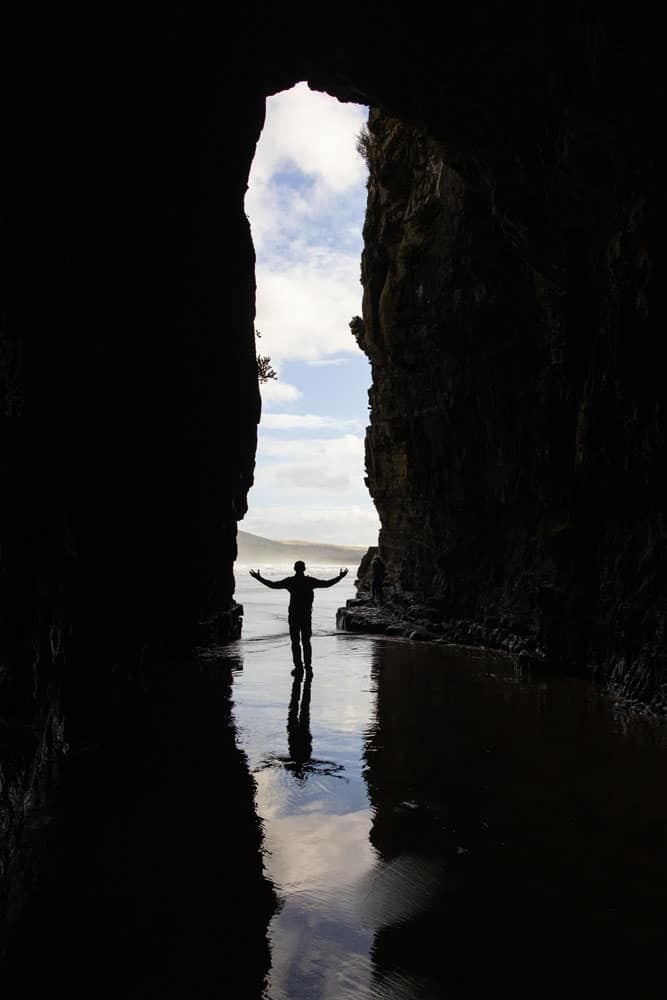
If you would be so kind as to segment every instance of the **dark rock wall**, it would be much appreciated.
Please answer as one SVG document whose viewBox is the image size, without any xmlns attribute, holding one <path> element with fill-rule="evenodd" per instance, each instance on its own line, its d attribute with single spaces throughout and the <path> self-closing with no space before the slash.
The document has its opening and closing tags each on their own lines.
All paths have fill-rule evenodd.
<svg viewBox="0 0 667 1000">
<path fill-rule="evenodd" d="M 529 482 L 541 428 L 522 421 L 522 406 L 538 409 L 529 397 L 540 368 L 541 352 L 533 333 L 540 319 L 524 261 L 508 249 L 483 197 L 467 189 L 461 177 L 446 164 L 443 150 L 417 131 L 376 114 L 371 116 L 369 146 L 373 168 L 365 233 L 364 278 L 364 323 L 353 325 L 359 341 L 372 359 L 374 378 L 367 458 L 369 484 L 383 522 L 382 543 L 391 580 L 398 591 L 439 598 L 448 612 L 461 611 L 482 588 L 491 600 L 497 584 L 505 582 L 508 557 L 522 567 L 529 561 L 522 550 L 534 528 L 518 516 L 517 534 L 509 551 L 497 518 L 507 509 L 512 511 Z M 474 545 L 479 550 L 471 563 L 464 554 Z"/>
<path fill-rule="evenodd" d="M 3 956 L 8 926 L 21 911 L 39 878 L 43 849 L 43 836 L 51 818 L 56 784 L 63 746 L 64 721 L 58 695 L 49 684 L 46 689 L 16 697 L 3 685 L 0 712 L 0 963 Z"/>
<path fill-rule="evenodd" d="M 8 322 L 12 357 L 20 353 L 21 371 L 10 383 L 9 471 L 25 526 L 21 535 L 8 528 L 9 628 L 22 643 L 34 636 L 36 627 L 53 635 L 72 626 L 77 640 L 93 629 L 119 650 L 187 633 L 197 621 L 225 608 L 231 599 L 236 520 L 244 513 L 253 467 L 259 399 L 255 373 L 253 249 L 242 207 L 247 174 L 262 121 L 264 103 L 256 96 L 231 95 L 223 123 L 215 66 L 204 58 L 198 65 L 174 25 L 153 36 L 144 26 L 91 26 L 86 53 L 80 51 L 86 25 L 74 24 L 69 40 L 62 29 L 54 87 L 23 101 L 8 213 L 11 244 Z"/>
<path fill-rule="evenodd" d="M 29 861 L 20 857 L 26 809 L 45 766 L 43 721 L 62 711 L 71 720 L 125 674 L 133 674 L 144 657 L 168 649 L 173 670 L 176 650 L 201 637 L 223 638 L 238 627 L 233 605 L 236 522 L 243 515 L 253 472 L 259 402 L 255 359 L 253 250 L 243 204 L 247 175 L 265 113 L 262 93 L 220 76 L 217 44 L 178 19 L 123 11 L 122 5 L 105 20 L 101 11 L 44 13 L 38 24 L 15 23 L 11 35 L 6 144 L 8 172 L 3 190 L 6 256 L 2 287 L 0 557 L 0 745 L 3 751 L 0 807 L 1 877 L 24 871 Z"/>
<path fill-rule="evenodd" d="M 397 600 L 425 602 L 447 619 L 463 618 L 498 625 L 519 635 L 531 635 L 554 666 L 594 670 L 618 690 L 661 707 L 665 704 L 663 643 L 667 592 L 662 473 L 665 457 L 662 315 L 662 290 L 654 281 L 665 205 L 657 172 L 664 160 L 644 107 L 614 88 L 591 78 L 576 102 L 545 100 L 541 113 L 526 118 L 511 163 L 503 146 L 486 153 L 449 144 L 445 127 L 438 138 L 380 112 L 371 112 L 366 146 L 370 169 L 363 266 L 364 314 L 351 327 L 373 365 L 371 425 L 367 434 L 368 482 L 382 521 L 381 545 Z"/>
</svg>

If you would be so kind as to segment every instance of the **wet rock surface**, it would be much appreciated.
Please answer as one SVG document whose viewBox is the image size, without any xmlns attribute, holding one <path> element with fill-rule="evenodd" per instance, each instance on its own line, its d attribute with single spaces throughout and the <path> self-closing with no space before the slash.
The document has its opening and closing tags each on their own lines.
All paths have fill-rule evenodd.
<svg viewBox="0 0 667 1000">
<path fill-rule="evenodd" d="M 337 610 L 336 625 L 341 631 L 405 639 L 417 642 L 429 642 L 478 647 L 513 654 L 524 667 L 560 672 L 558 664 L 547 659 L 543 650 L 539 649 L 534 636 L 517 634 L 497 620 L 491 619 L 481 623 L 470 620 L 444 620 L 436 608 L 425 605 L 390 603 L 376 604 L 371 599 L 358 598 L 347 601 L 345 607 Z"/>
</svg>

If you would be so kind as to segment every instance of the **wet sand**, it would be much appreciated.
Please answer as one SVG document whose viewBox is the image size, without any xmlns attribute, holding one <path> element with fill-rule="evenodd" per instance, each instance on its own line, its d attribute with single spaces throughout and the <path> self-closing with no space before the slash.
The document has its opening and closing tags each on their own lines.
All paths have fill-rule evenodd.
<svg viewBox="0 0 667 1000">
<path fill-rule="evenodd" d="M 317 593 L 311 685 L 294 685 L 285 620 L 286 596 L 238 581 L 246 610 L 241 670 L 234 672 L 234 713 L 239 741 L 257 784 L 256 805 L 263 825 L 266 874 L 275 884 L 280 906 L 269 927 L 271 966 L 266 1000 L 476 998 L 501 992 L 523 997 L 664 996 L 662 955 L 667 938 L 667 725 L 633 715 L 580 679 L 524 676 L 505 658 L 476 651 L 337 633 L 331 630 L 329 612 L 344 603 L 341 586 Z"/>
<path fill-rule="evenodd" d="M 244 639 L 225 648 L 201 650 L 195 659 L 153 665 L 149 684 L 117 692 L 72 744 L 49 830 L 49 851 L 30 905 L 14 934 L 11 961 L 0 970 L 1 995 L 102 998 L 228 997 L 239 1000 L 474 1000 L 500 994 L 521 998 L 662 998 L 667 920 L 667 724 L 635 716 L 579 679 L 523 675 L 506 659 L 476 651 L 334 632 L 335 611 L 353 592 L 350 580 L 315 595 L 312 681 L 292 678 L 285 593 L 266 590 L 237 569 L 238 597 L 245 606 Z M 288 568 L 261 569 L 274 579 Z"/>
</svg>

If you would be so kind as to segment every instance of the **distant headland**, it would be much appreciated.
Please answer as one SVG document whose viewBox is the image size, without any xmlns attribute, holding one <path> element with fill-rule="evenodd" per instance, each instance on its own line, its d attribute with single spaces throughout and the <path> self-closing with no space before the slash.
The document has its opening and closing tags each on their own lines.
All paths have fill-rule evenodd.
<svg viewBox="0 0 667 1000">
<path fill-rule="evenodd" d="M 238 552 L 237 563 L 244 565 L 252 565 L 264 563 L 274 563 L 285 564 L 301 559 L 307 564 L 329 564 L 339 566 L 346 566 L 351 570 L 356 568 L 367 551 L 366 546 L 350 546 L 295 540 L 273 540 L 239 530 L 237 537 Z"/>
</svg>

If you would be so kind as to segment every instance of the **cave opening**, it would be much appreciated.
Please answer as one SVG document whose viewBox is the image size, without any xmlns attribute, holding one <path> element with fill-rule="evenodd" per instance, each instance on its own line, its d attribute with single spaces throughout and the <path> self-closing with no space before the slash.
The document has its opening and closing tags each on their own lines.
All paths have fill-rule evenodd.
<svg viewBox="0 0 667 1000">
<path fill-rule="evenodd" d="M 306 542 L 305 552 L 311 562 L 353 558 L 352 577 L 364 551 L 377 544 L 379 520 L 365 484 L 364 435 L 368 419 L 369 363 L 353 337 L 351 320 L 361 312 L 360 266 L 368 171 L 361 141 L 369 110 L 361 104 L 344 103 L 301 82 L 290 89 L 268 97 L 266 117 L 250 172 L 245 202 L 256 259 L 256 329 L 262 403 L 253 486 L 248 495 L 249 509 L 239 526 L 237 566 L 262 558 L 274 563 L 278 555 L 259 541 Z"/>
<path fill-rule="evenodd" d="M 418 149 L 434 167 L 429 173 L 408 160 L 417 147 L 389 122 L 377 122 L 387 191 L 378 193 L 367 274 L 364 343 L 379 365 L 370 475 L 392 568 L 403 592 L 424 599 L 449 639 L 506 649 L 536 670 L 578 671 L 638 705 L 665 714 L 666 545 L 663 303 L 664 153 L 655 124 L 664 118 L 662 31 L 657 17 L 571 16 L 559 6 L 524 12 L 450 7 L 445 33 L 420 18 L 388 18 L 378 4 L 330 8 L 247 4 L 238 14 L 239 60 L 220 58 L 230 28 L 194 14 L 145 11 L 108 20 L 101 32 L 58 9 L 41 38 L 32 22 L 9 49 L 16 69 L 6 136 L 10 180 L 5 189 L 10 254 L 3 294 L 0 378 L 2 393 L 1 650 L 3 787 L 0 791 L 2 901 L 13 868 L 16 885 L 30 885 L 30 847 L 22 836 L 38 786 L 77 720 L 111 691 L 120 701 L 140 684 L 145 649 L 174 651 L 201 635 L 229 638 L 237 531 L 251 498 L 260 405 L 256 374 L 254 255 L 242 203 L 267 96 L 300 79 L 347 102 L 363 102 L 423 131 L 447 151 L 442 170 L 427 142 Z M 438 241 L 425 241 L 429 189 L 439 190 L 449 223 Z M 408 231 L 393 219 L 413 196 L 414 224 Z M 67 688 L 68 723 L 64 731 L 60 684 Z"/>
<path fill-rule="evenodd" d="M 354 13 L 354 32 L 340 12 L 273 11 L 262 5 L 259 21 L 249 6 L 244 23 L 255 44 L 240 73 L 234 60 L 222 65 L 215 32 L 190 22 L 120 21 L 83 49 L 72 26 L 53 25 L 63 53 L 43 46 L 31 85 L 18 99 L 10 123 L 15 140 L 9 197 L 11 321 L 3 325 L 6 509 L 3 525 L 5 647 L 16 677 L 69 658 L 73 664 L 95 643 L 102 606 L 114 623 L 104 670 L 125 652 L 191 637 L 203 621 L 222 621 L 231 601 L 237 529 L 253 479 L 260 400 L 256 385 L 254 254 L 243 207 L 249 171 L 264 118 L 265 98 L 300 80 L 349 104 L 360 102 L 419 129 L 446 152 L 445 164 L 423 143 L 431 173 L 418 170 L 404 132 L 383 129 L 388 206 L 418 208 L 410 234 L 378 204 L 365 285 L 364 342 L 374 362 L 391 360 L 375 383 L 377 411 L 369 476 L 396 578 L 407 592 L 438 599 L 445 614 L 525 633 L 559 659 L 621 678 L 655 659 L 664 629 L 661 340 L 656 332 L 663 154 L 656 141 L 661 59 L 649 22 L 565 18 L 555 8 L 527 22 L 503 12 L 454 11 L 447 37 L 377 17 L 377 7 Z M 421 177 L 439 191 L 451 226 L 439 226 L 439 240 L 418 242 L 428 229 L 428 199 L 418 197 Z M 17 37 L 17 67 L 32 48 Z M 62 150 L 44 173 L 44 149 Z"/>
</svg>

